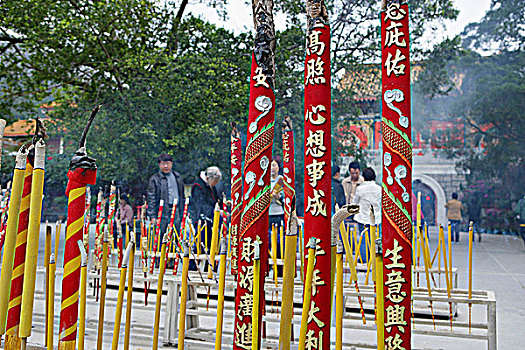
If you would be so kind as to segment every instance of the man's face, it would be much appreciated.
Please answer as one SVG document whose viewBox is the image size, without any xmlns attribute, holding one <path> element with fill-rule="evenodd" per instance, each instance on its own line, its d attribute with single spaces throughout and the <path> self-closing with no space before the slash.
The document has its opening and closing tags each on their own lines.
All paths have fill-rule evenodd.
<svg viewBox="0 0 525 350">
<path fill-rule="evenodd" d="M 218 177 L 213 177 L 209 179 L 208 184 L 209 182 L 210 187 L 214 187 L 220 182 L 221 178 L 222 177 L 216 176 Z"/>
<path fill-rule="evenodd" d="M 360 173 L 360 170 L 358 169 L 351 168 L 350 171 L 350 176 L 352 181 L 358 181 Z"/>
<path fill-rule="evenodd" d="M 278 175 L 279 171 L 279 163 L 278 165 L 277 161 L 272 161 L 271 164 L 271 173 L 272 177 L 274 177 Z"/>
<path fill-rule="evenodd" d="M 159 162 L 159 167 L 161 172 L 166 173 L 166 174 L 171 172 L 172 170 L 173 162 L 171 161 L 163 161 Z"/>
</svg>

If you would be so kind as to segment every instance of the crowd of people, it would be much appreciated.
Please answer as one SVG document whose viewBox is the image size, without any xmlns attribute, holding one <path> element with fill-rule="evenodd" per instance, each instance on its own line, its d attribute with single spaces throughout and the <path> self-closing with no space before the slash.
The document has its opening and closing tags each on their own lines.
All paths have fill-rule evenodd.
<svg viewBox="0 0 525 350">
<path fill-rule="evenodd" d="M 349 164 L 347 169 L 348 177 L 342 178 L 340 166 L 332 165 L 332 213 L 346 204 L 354 204 L 360 207 L 360 212 L 346 220 L 355 226 L 362 235 L 371 225 L 378 225 L 381 235 L 381 187 L 376 181 L 376 172 L 368 166 L 361 171 L 361 165 L 355 161 Z M 146 198 L 148 203 L 146 213 L 154 227 L 157 223 L 160 200 L 164 203 L 160 221 L 160 240 L 166 231 L 174 203 L 178 203 L 175 214 L 175 226 L 179 229 L 182 219 L 185 200 L 184 184 L 181 174 L 173 169 L 173 157 L 168 154 L 162 154 L 157 158 L 159 171 L 151 176 L 148 183 Z M 193 222 L 200 220 L 202 224 L 207 225 L 210 233 L 213 221 L 215 206 L 230 205 L 230 201 L 227 201 L 222 188 L 218 189 L 221 185 L 222 175 L 221 170 L 215 166 L 210 166 L 201 172 L 191 187 L 191 199 L 189 203 L 189 216 Z M 273 156 L 271 164 L 271 202 L 269 210 L 269 228 L 276 226 L 277 232 L 284 221 L 282 164 L 280 156 Z M 457 194 L 453 192 L 452 197 L 446 204 L 447 218 L 452 228 L 452 241 L 459 242 L 459 227 L 463 218 L 462 213 L 465 209 Z M 133 211 L 127 198 L 120 198 L 119 208 L 120 222 L 123 226 L 130 225 L 133 219 Z M 525 198 L 521 206 L 518 210 L 525 221 Z M 412 194 L 412 199 L 415 205 L 416 199 Z M 415 222 L 415 209 L 412 218 Z M 208 240 L 212 239 L 209 234 Z"/>
</svg>

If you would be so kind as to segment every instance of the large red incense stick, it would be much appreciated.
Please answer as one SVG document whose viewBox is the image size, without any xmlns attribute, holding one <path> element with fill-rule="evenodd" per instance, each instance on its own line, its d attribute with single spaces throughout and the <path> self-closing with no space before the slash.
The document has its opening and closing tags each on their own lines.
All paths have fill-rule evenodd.
<svg viewBox="0 0 525 350">
<path fill-rule="evenodd" d="M 400 348 L 411 349 L 411 291 L 412 237 L 411 202 L 412 166 L 410 84 L 409 38 L 409 9 L 406 2 L 401 4 L 397 1 L 386 1 L 381 17 L 382 77 L 382 124 L 383 146 L 382 239 L 384 258 L 384 329 L 385 345 L 387 349 Z"/>
<path fill-rule="evenodd" d="M 274 134 L 274 116 L 275 96 L 273 91 L 274 85 L 274 60 L 275 38 L 272 10 L 274 1 L 268 0 L 252 1 L 254 23 L 256 32 L 254 50 L 252 56 L 247 144 L 245 154 L 243 201 L 243 209 L 239 233 L 239 258 L 235 312 L 234 337 L 233 349 L 251 349 L 253 336 L 260 340 L 261 327 L 257 327 L 259 334 L 252 334 L 253 281 L 254 271 L 253 257 L 254 253 L 254 241 L 260 241 L 261 261 L 266 262 L 268 258 L 268 210 L 270 203 L 270 170 L 271 156 Z M 259 294 L 263 300 L 259 302 L 258 324 L 261 324 L 264 305 L 264 281 L 268 264 L 264 263 L 260 267 L 260 289 Z"/>
<path fill-rule="evenodd" d="M 238 263 L 238 248 L 239 244 L 238 240 L 239 236 L 239 227 L 241 220 L 241 213 L 243 200 L 242 199 L 242 158 L 240 133 L 235 123 L 232 123 L 231 144 L 231 196 L 232 200 L 231 219 L 231 272 L 233 275 L 237 275 Z"/>
<path fill-rule="evenodd" d="M 69 180 L 66 189 L 66 194 L 68 197 L 68 206 L 66 236 L 64 258 L 64 267 L 62 287 L 62 297 L 59 330 L 59 349 L 75 349 L 76 345 L 78 310 L 79 287 L 80 279 L 80 250 L 77 242 L 83 240 L 84 221 L 84 217 L 86 198 L 86 186 L 89 184 L 94 185 L 96 182 L 96 176 L 97 168 L 94 159 L 87 156 L 85 145 L 86 138 L 89 127 L 97 113 L 98 107 L 93 110 L 93 111 L 81 139 L 79 148 L 75 153 L 70 163 L 69 170 L 67 174 Z"/>
<path fill-rule="evenodd" d="M 319 345 L 326 349 L 330 348 L 330 335 L 331 259 L 331 127 L 330 54 L 330 31 L 327 12 L 324 1 L 314 0 L 307 0 L 307 37 L 304 81 L 305 87 L 305 154 L 304 193 L 305 199 L 304 232 L 305 237 L 304 242 L 309 242 L 311 237 L 315 237 L 317 241 L 314 268 L 314 277 L 310 286 L 305 284 L 305 288 L 311 288 L 311 304 L 303 306 L 309 308 L 309 315 L 307 324 L 306 341 L 317 341 Z"/>
<path fill-rule="evenodd" d="M 282 136 L 283 158 L 283 170 L 284 184 L 283 188 L 284 192 L 284 222 L 287 227 L 289 219 L 291 211 L 293 197 L 295 196 L 295 167 L 294 156 L 295 152 L 294 147 L 294 136 L 291 119 L 288 116 L 283 123 Z"/>
</svg>

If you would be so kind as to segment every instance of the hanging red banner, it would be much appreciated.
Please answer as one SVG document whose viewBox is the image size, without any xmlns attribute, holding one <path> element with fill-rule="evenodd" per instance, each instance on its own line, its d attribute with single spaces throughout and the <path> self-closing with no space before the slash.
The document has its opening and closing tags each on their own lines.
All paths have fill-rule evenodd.
<svg viewBox="0 0 525 350">
<path fill-rule="evenodd" d="M 412 159 L 411 129 L 409 30 L 409 9 L 406 2 L 387 1 L 386 6 L 381 14 L 382 80 L 382 122 L 383 144 L 382 239 L 384 259 L 384 336 L 386 349 L 411 349 L 411 296 L 412 232 L 411 209 Z"/>
<path fill-rule="evenodd" d="M 307 26 L 308 24 L 304 82 L 305 86 L 305 108 L 304 129 L 305 151 L 304 187 L 305 205 L 304 219 L 305 251 L 307 242 L 314 236 L 317 240 L 313 280 L 311 285 L 304 288 L 311 288 L 311 304 L 303 306 L 309 308 L 308 319 L 305 344 L 316 349 L 330 349 L 330 328 L 331 314 L 330 305 L 331 291 L 330 287 L 331 279 L 331 98 L 330 81 L 331 77 L 330 66 L 330 28 L 328 22 L 328 17 L 324 1 L 314 0 L 307 0 Z"/>
</svg>

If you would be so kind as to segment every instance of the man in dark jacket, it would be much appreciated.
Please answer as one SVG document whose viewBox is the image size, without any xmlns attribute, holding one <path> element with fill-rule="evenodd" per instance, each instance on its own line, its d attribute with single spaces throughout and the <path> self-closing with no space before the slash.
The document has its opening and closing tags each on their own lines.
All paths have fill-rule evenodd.
<svg viewBox="0 0 525 350">
<path fill-rule="evenodd" d="M 340 167 L 336 165 L 332 165 L 332 179 L 331 183 L 333 199 L 332 197 L 332 212 L 335 213 L 335 205 L 337 204 L 339 208 L 346 204 L 346 200 L 344 190 L 340 178 Z"/>
<path fill-rule="evenodd" d="M 152 220 L 152 224 L 155 226 L 158 213 L 160 200 L 164 200 L 164 205 L 161 220 L 161 227 L 159 241 L 159 245 L 162 240 L 163 235 L 165 232 L 170 219 L 173 203 L 177 199 L 177 206 L 175 220 L 176 227 L 179 227 L 181 222 L 183 209 L 185 201 L 184 194 L 184 187 L 182 177 L 178 172 L 173 171 L 173 160 L 171 156 L 167 154 L 161 154 L 158 158 L 159 172 L 153 175 L 149 180 L 147 192 L 147 201 L 148 205 L 147 212 L 147 216 Z"/>
</svg>

